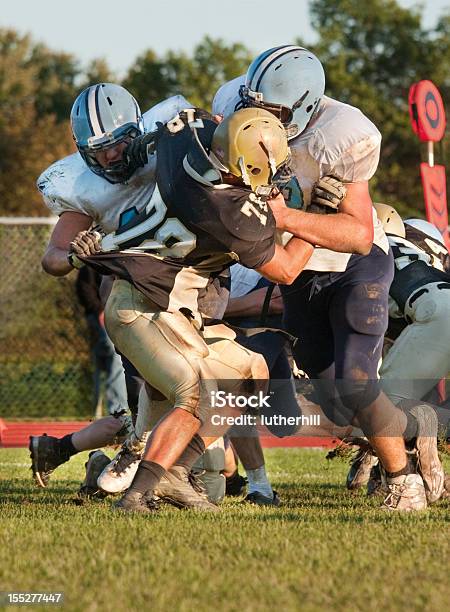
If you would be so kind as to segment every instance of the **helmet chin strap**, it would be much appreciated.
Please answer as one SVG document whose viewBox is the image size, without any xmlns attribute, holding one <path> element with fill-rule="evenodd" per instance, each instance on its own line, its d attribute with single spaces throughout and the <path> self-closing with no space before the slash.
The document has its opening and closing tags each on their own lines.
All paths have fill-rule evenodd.
<svg viewBox="0 0 450 612">
<path fill-rule="evenodd" d="M 115 163 L 106 168 L 102 168 L 99 174 L 109 182 L 113 184 L 124 183 L 131 178 L 134 173 L 135 169 L 129 167 L 128 163 L 123 160 Z"/>
</svg>

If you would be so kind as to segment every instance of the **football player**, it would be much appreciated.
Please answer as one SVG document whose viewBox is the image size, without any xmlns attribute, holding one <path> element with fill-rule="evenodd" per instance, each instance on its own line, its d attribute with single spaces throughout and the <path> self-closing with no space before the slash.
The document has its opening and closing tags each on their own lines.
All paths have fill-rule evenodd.
<svg viewBox="0 0 450 612">
<path fill-rule="evenodd" d="M 100 83 L 84 90 L 75 100 L 71 113 L 71 124 L 78 151 L 53 164 L 38 178 L 37 185 L 51 213 L 59 216 L 42 261 L 43 268 L 52 275 L 59 276 L 67 274 L 80 265 L 71 257 L 71 243 L 79 232 L 85 231 L 93 225 L 98 225 L 106 232 L 119 228 L 147 207 L 155 188 L 155 168 L 154 159 L 143 169 L 132 168 L 123 156 L 123 149 L 138 135 L 155 129 L 157 121 L 166 122 L 190 104 L 181 96 L 175 96 L 155 106 L 142 116 L 136 101 L 128 91 L 116 84 Z M 79 431 L 59 439 L 49 436 L 31 436 L 30 443 L 33 475 L 40 486 L 46 486 L 53 470 L 78 452 L 94 449 L 117 441 L 118 430 L 128 429 L 129 424 L 123 416 L 102 418 Z M 192 461 L 186 454 L 170 472 L 161 480 L 159 493 L 162 498 L 166 495 L 178 503 L 194 504 L 198 507 L 209 507 L 207 500 L 192 488 L 188 466 Z M 130 363 L 124 360 L 127 377 L 128 403 L 136 411 L 141 384 L 139 374 Z M 132 433 L 135 448 L 145 447 L 145 438 L 148 427 L 148 418 L 138 418 Z M 133 452 L 123 453 L 114 466 L 116 477 L 127 472 L 136 458 Z M 221 301 L 220 290 L 207 292 L 208 306 L 214 313 L 214 294 Z M 198 450 L 194 442 L 195 458 Z"/>
<path fill-rule="evenodd" d="M 380 367 L 381 387 L 394 403 L 418 415 L 421 428 L 406 435 L 407 440 L 419 433 L 417 444 L 421 471 L 423 475 L 428 502 L 433 503 L 441 497 L 444 489 L 444 473 L 437 449 L 438 417 L 428 405 L 419 403 L 450 370 L 450 332 L 448 324 L 450 313 L 450 293 L 449 254 L 442 236 L 435 226 L 421 219 L 409 219 L 404 222 L 393 207 L 382 203 L 376 203 L 375 207 L 386 232 L 394 255 L 395 271 L 389 294 L 389 309 L 390 323 L 387 336 L 391 345 Z M 361 449 L 352 465 L 347 481 L 348 488 L 356 488 L 367 483 L 374 462 L 372 450 Z M 448 410 L 440 409 L 440 419 L 445 427 L 449 419 Z M 426 447 L 423 451 L 420 446 Z"/>
<path fill-rule="evenodd" d="M 210 411 L 211 396 L 219 389 L 235 393 L 244 389 L 247 380 L 267 380 L 267 367 L 262 357 L 242 347 L 234 341 L 235 334 L 220 324 L 204 328 L 198 305 L 199 297 L 214 277 L 238 260 L 272 280 L 288 284 L 294 280 L 312 253 L 312 245 L 296 237 L 285 246 L 275 244 L 275 221 L 266 201 L 273 193 L 273 182 L 288 160 L 289 152 L 283 126 L 273 115 L 261 109 L 243 109 L 218 125 L 204 111 L 187 110 L 151 134 L 135 138 L 124 155 L 135 164 L 145 167 L 155 158 L 156 187 L 145 211 L 116 231 L 100 239 L 95 232 L 81 233 L 72 243 L 71 258 L 77 263 L 81 260 L 101 272 L 118 275 L 105 309 L 106 327 L 116 346 L 135 366 L 152 388 L 152 392 L 170 401 L 172 408 L 152 430 L 144 457 L 129 488 L 117 506 L 126 511 L 149 512 L 153 509 L 152 498 L 161 478 L 185 449 Z M 283 197 L 279 194 L 269 202 L 283 205 Z"/>
<path fill-rule="evenodd" d="M 388 320 L 388 293 L 393 274 L 393 261 L 386 236 L 373 208 L 367 184 L 378 165 L 381 136 L 375 125 L 356 108 L 324 96 L 325 77 L 322 65 L 316 56 L 308 50 L 297 46 L 286 45 L 263 52 L 251 64 L 246 75 L 224 85 L 216 94 L 212 112 L 226 116 L 242 106 L 264 108 L 280 118 L 286 129 L 292 154 L 292 168 L 298 180 L 286 182 L 285 191 L 291 207 L 273 208 L 278 226 L 293 235 L 301 237 L 317 246 L 304 271 L 292 285 L 283 289 L 286 325 L 289 332 L 302 339 L 295 347 L 295 359 L 314 382 L 324 410 L 337 423 L 357 422 L 366 433 L 386 469 L 389 493 L 383 505 L 384 509 L 398 511 L 421 510 L 427 505 L 422 477 L 414 473 L 408 463 L 402 433 L 406 428 L 405 415 L 395 407 L 381 391 L 377 378 L 377 370 Z M 308 210 L 312 186 L 325 175 L 333 175 L 345 183 L 346 192 L 338 209 L 325 216 Z M 409 414 L 411 429 L 418 429 L 417 419 Z"/>
</svg>

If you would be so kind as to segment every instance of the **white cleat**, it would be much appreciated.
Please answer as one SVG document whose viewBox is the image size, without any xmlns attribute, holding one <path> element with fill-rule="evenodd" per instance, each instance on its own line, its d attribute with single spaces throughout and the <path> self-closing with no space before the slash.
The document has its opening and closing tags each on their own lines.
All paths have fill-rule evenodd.
<svg viewBox="0 0 450 612">
<path fill-rule="evenodd" d="M 427 506 L 427 500 L 423 480 L 419 474 L 409 474 L 387 479 L 386 488 L 388 492 L 381 508 L 388 511 L 404 512 L 426 510 Z"/>
<path fill-rule="evenodd" d="M 420 475 L 422 476 L 428 503 L 433 503 L 440 499 L 444 491 L 445 475 L 443 467 L 439 457 L 437 446 L 438 424 L 437 416 L 432 407 L 426 404 L 421 404 L 411 409 L 411 413 L 416 419 L 418 423 L 418 434 L 416 439 L 415 448 L 417 452 L 417 468 Z"/>
<path fill-rule="evenodd" d="M 97 480 L 98 487 L 102 490 L 108 493 L 120 493 L 126 491 L 132 482 L 137 470 L 143 454 L 143 450 L 130 449 L 125 442 L 116 456 L 103 470 Z"/>
</svg>

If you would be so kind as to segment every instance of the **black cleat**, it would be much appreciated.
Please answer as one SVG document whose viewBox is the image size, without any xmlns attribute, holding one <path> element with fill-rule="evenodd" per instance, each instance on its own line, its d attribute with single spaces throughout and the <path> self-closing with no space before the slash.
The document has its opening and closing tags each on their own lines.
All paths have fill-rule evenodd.
<svg viewBox="0 0 450 612">
<path fill-rule="evenodd" d="M 378 464 L 378 459 L 372 452 L 371 447 L 359 448 L 359 449 L 351 463 L 349 471 L 347 475 L 346 486 L 348 490 L 354 491 L 367 485 L 369 481 L 372 468 Z"/>
<path fill-rule="evenodd" d="M 276 491 L 273 491 L 273 498 L 268 497 L 257 491 L 250 493 L 245 497 L 242 503 L 249 503 L 254 505 L 265 506 L 272 506 L 276 507 L 280 506 L 281 502 L 279 497 Z"/>
<path fill-rule="evenodd" d="M 80 488 L 77 494 L 79 498 L 86 499 L 92 498 L 101 499 L 108 495 L 98 487 L 97 481 L 98 477 L 111 460 L 106 454 L 99 450 L 89 452 L 89 459 L 85 464 L 86 474 L 85 479 Z"/>
<path fill-rule="evenodd" d="M 37 485 L 44 488 L 47 487 L 51 474 L 57 467 L 70 459 L 70 454 L 62 454 L 60 446 L 60 439 L 44 434 L 41 436 L 30 436 L 29 448 L 30 452 L 30 456 L 32 463 L 31 468 L 34 479 Z"/>
<path fill-rule="evenodd" d="M 231 496 L 239 496 L 244 494 L 247 484 L 247 479 L 239 474 L 237 470 L 232 476 L 226 478 L 226 495 Z"/>
<path fill-rule="evenodd" d="M 129 489 L 119 501 L 114 504 L 114 508 L 116 511 L 127 512 L 132 512 L 149 514 L 158 510 L 159 506 L 152 493 L 150 492 L 143 493 Z"/>
</svg>

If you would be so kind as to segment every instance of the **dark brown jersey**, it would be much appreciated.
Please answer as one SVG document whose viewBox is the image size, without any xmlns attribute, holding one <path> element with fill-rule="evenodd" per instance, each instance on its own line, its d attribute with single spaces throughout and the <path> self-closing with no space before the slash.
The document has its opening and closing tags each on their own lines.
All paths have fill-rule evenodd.
<svg viewBox="0 0 450 612">
<path fill-rule="evenodd" d="M 157 167 L 155 188 L 148 204 L 143 211 L 102 241 L 102 248 L 105 252 L 85 259 L 86 263 L 104 274 L 114 274 L 130 282 L 163 309 L 172 310 L 187 307 L 197 311 L 199 295 L 217 275 L 237 260 L 248 268 L 257 268 L 271 260 L 275 250 L 275 222 L 269 207 L 249 189 L 211 182 L 198 172 L 192 163 L 201 153 L 203 147 L 208 150 L 216 123 L 203 118 L 202 127 L 196 127 L 196 134 L 188 125 L 173 135 L 166 127 L 161 127 L 156 140 Z M 202 146 L 195 140 L 198 135 Z"/>
</svg>

